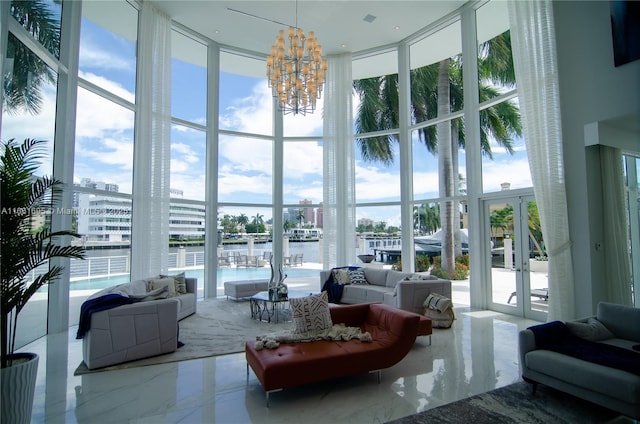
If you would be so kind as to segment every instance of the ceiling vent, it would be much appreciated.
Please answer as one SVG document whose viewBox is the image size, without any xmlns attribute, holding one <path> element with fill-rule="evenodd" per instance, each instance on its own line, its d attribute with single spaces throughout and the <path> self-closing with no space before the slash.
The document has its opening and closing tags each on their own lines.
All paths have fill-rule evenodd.
<svg viewBox="0 0 640 424">
<path fill-rule="evenodd" d="M 377 17 L 373 15 L 369 14 L 368 14 L 362 19 L 365 21 L 369 23 L 372 23 Z"/>
</svg>

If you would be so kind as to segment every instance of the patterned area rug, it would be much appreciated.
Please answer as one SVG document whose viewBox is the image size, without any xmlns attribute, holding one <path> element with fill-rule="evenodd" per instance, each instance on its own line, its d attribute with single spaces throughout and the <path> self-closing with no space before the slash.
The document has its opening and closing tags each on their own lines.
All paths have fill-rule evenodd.
<svg viewBox="0 0 640 424">
<path fill-rule="evenodd" d="M 198 302 L 197 313 L 180 321 L 179 326 L 179 340 L 185 344 L 174 352 L 166 354 L 93 370 L 89 370 L 83 361 L 75 371 L 74 375 L 159 364 L 234 353 L 243 352 L 246 341 L 254 339 L 259 336 L 293 328 L 293 324 L 289 322 L 276 324 L 258 321 L 251 318 L 249 301 L 237 301 L 218 298 Z"/>
<path fill-rule="evenodd" d="M 522 382 L 517 383 L 403 418 L 390 422 L 394 424 L 425 424 L 429 423 L 448 424 L 510 424 L 537 423 L 572 424 L 609 423 L 624 424 L 634 422 L 610 410 L 572 396 L 544 386 L 538 386 L 535 397 L 531 395 L 531 387 L 528 383 Z"/>
</svg>

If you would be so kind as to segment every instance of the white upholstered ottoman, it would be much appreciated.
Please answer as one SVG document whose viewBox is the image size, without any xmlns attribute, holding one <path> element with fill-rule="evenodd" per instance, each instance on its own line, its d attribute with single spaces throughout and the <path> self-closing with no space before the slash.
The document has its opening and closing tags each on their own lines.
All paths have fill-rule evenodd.
<svg viewBox="0 0 640 424">
<path fill-rule="evenodd" d="M 247 298 L 259 292 L 268 290 L 269 279 L 257 279 L 255 280 L 246 280 L 230 281 L 224 282 L 224 294 L 227 296 L 227 300 L 230 297 L 236 299 Z"/>
</svg>

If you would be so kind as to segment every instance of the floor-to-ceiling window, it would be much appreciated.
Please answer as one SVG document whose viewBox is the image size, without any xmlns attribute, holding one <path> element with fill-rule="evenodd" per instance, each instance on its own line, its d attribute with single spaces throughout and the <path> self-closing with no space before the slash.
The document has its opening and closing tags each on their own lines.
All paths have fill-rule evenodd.
<svg viewBox="0 0 640 424">
<path fill-rule="evenodd" d="M 410 44 L 410 73 L 413 175 L 413 208 L 422 211 L 417 217 L 438 221 L 435 229 L 432 225 L 421 227 L 420 222 L 414 222 L 419 228 L 416 243 L 416 269 L 425 272 L 434 261 L 441 261 L 443 268 L 448 259 L 451 273 L 455 271 L 456 257 L 462 256 L 462 237 L 467 235 L 462 218 L 461 202 L 465 196 L 464 183 L 466 174 L 465 145 L 466 138 L 462 115 L 464 104 L 464 94 L 462 70 L 461 20 L 455 19 L 441 25 Z"/>
<path fill-rule="evenodd" d="M 229 268 L 225 273 L 224 280 L 238 280 L 237 274 L 261 270 L 265 273 L 262 277 L 269 275 L 264 265 L 272 250 L 269 242 L 273 215 L 273 144 L 273 104 L 264 71 L 264 61 L 257 57 L 251 57 L 224 50 L 220 55 L 219 129 L 217 186 L 218 190 L 218 218 L 221 241 L 218 247 L 218 265 L 222 267 L 228 264 Z M 221 287 L 224 281 L 218 281 L 217 286 Z"/>
<path fill-rule="evenodd" d="M 623 154 L 625 179 L 625 188 L 626 214 L 628 218 L 628 241 L 631 260 L 631 280 L 634 303 L 636 307 L 640 307 L 640 206 L 640 152 L 635 152 L 632 154 Z"/>
<path fill-rule="evenodd" d="M 56 102 L 60 45 L 61 5 L 50 1 L 36 1 L 32 2 L 13 2 L 9 5 L 8 30 L 6 53 L 3 59 L 4 95 L 2 107 L 2 142 L 12 139 L 19 143 L 28 138 L 45 140 L 38 168 L 34 174 L 39 176 L 52 175 L 53 163 Z M 17 324 L 15 347 L 19 347 L 45 334 L 47 329 L 48 286 L 44 286 L 32 297 L 22 311 Z M 32 221 L 40 225 L 51 225 L 50 215 L 41 214 Z M 48 263 L 37 269 L 30 278 L 47 271 Z M 46 19 L 50 19 L 49 25 L 38 26 Z M 41 10 L 40 14 L 32 13 L 33 7 Z"/>
<path fill-rule="evenodd" d="M 396 48 L 358 58 L 353 61 L 354 95 L 354 122 L 356 134 L 354 143 L 355 155 L 355 187 L 357 232 L 359 240 L 357 247 L 357 254 L 375 254 L 387 258 L 398 258 L 401 247 L 399 237 L 401 222 L 400 200 L 401 196 L 401 171 L 399 137 L 398 102 L 398 54 Z"/>
<path fill-rule="evenodd" d="M 491 246 L 491 251 L 484 251 L 484 264 L 486 268 L 482 282 L 487 284 L 483 288 L 489 299 L 488 306 L 502 311 L 544 320 L 547 304 L 547 257 L 536 204 L 533 193 L 526 148 L 522 135 L 516 80 L 513 65 L 511 40 L 507 7 L 503 2 L 491 1 L 477 9 L 476 18 L 478 49 L 478 87 L 482 181 L 483 205 L 484 243 Z"/>
<path fill-rule="evenodd" d="M 483 129 L 506 113 L 517 111 L 517 95 L 513 78 L 496 79 L 484 69 L 496 65 L 487 42 L 508 40 L 508 20 L 503 2 L 491 1 L 477 10 L 478 86 L 462 87 L 463 63 L 476 59 L 462 56 L 461 32 L 467 23 L 456 14 L 405 40 L 409 50 L 409 65 L 399 70 L 397 46 L 386 46 L 377 51 L 354 54 L 353 75 L 361 90 L 375 90 L 389 114 L 382 114 L 379 106 L 364 112 L 383 119 L 374 126 L 355 127 L 357 223 L 362 238 L 378 235 L 371 243 L 360 242 L 356 253 L 369 253 L 377 245 L 392 254 L 400 251 L 400 232 L 413 230 L 416 237 L 428 237 L 443 227 L 444 217 L 450 229 L 468 229 L 466 190 L 469 168 L 481 169 L 482 183 L 479 195 L 496 195 L 508 183 L 511 190 L 527 190 L 531 184 L 524 146 L 516 131 L 494 132 Z M 170 236 L 177 243 L 196 243 L 204 233 L 205 182 L 217 184 L 217 223 L 209 223 L 207 235 L 227 237 L 218 250 L 236 250 L 265 258 L 272 245 L 262 241 L 276 235 L 289 235 L 280 255 L 290 258 L 303 243 L 294 244 L 294 237 L 317 237 L 322 227 L 322 98 L 315 113 L 305 116 L 284 115 L 280 126 L 266 75 L 263 54 L 236 51 L 232 46 L 222 46 L 218 68 L 220 72 L 218 98 L 208 98 L 207 40 L 176 24 L 173 32 L 172 91 Z M 91 252 L 97 257 L 71 266 L 85 274 L 129 275 L 130 253 L 126 246 L 130 239 L 136 80 L 137 9 L 134 2 L 83 2 L 82 13 L 74 175 L 76 207 L 107 213 L 74 216 L 74 224 L 89 246 L 116 242 L 126 247 Z M 3 138 L 8 128 L 20 129 L 15 138 L 21 138 L 25 128 L 42 130 L 42 137 L 53 139 L 53 99 L 36 116 L 11 116 L 3 110 Z M 478 115 L 483 130 L 477 134 L 468 132 L 462 119 L 469 90 L 479 91 Z M 197 268 L 216 258 L 196 253 L 182 257 L 172 252 L 167 260 L 170 268 Z M 410 114 L 406 122 L 399 122 L 398 73 L 408 72 Z M 218 132 L 217 174 L 206 181 L 206 141 L 213 129 Z M 410 197 L 413 219 L 402 223 L 402 180 L 410 168 L 413 189 Z M 411 152 L 409 164 L 400 161 L 400 128 L 408 128 Z M 219 110 L 217 129 L 206 120 L 207 106 L 216 101 Z M 481 144 L 482 155 L 470 165 L 467 156 L 469 142 Z M 55 99 L 55 68 L 53 78 L 42 84 L 42 92 Z M 305 243 L 305 261 L 322 263 L 318 241 L 317 253 L 307 254 L 310 243 Z M 358 89 L 354 95 L 354 116 L 365 105 Z M 454 254 L 464 252 L 463 242 L 454 236 Z M 282 214 L 282 227 L 273 228 L 274 213 Z M 59 15 L 60 5 L 53 1 L 43 1 L 49 7 Z M 254 243 L 234 241 L 242 235 L 250 235 Z M 91 286 L 75 285 L 71 289 L 84 290 Z M 78 314 L 71 312 L 71 323 Z"/>
<path fill-rule="evenodd" d="M 198 279 L 198 296 L 203 294 L 203 280 L 201 271 L 204 265 L 204 243 L 206 230 L 205 219 L 205 204 L 207 113 L 207 46 L 191 33 L 175 28 L 171 31 L 172 43 L 171 82 L 171 140 L 169 234 L 169 260 L 168 269 L 183 272 L 186 276 Z M 214 222 L 211 235 L 216 235 Z"/>
<path fill-rule="evenodd" d="M 120 282 L 128 277 L 130 270 L 130 256 L 134 134 L 136 79 L 136 53 L 138 18 L 138 10 L 127 2 L 115 2 L 108 5 L 102 2 L 84 2 L 82 10 L 79 59 L 74 172 L 74 200 L 76 229 L 87 249 L 86 261 L 74 260 L 71 264 L 71 278 L 70 325 L 78 322 L 80 305 L 88 295 L 100 288 Z M 114 19 L 120 24 L 113 27 Z"/>
</svg>

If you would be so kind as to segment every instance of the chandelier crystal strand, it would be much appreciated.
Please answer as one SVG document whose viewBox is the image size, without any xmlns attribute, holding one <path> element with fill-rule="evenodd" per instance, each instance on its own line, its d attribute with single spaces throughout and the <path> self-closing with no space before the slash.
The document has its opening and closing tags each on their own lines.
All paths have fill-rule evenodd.
<svg viewBox="0 0 640 424">
<path fill-rule="evenodd" d="M 313 31 L 309 31 L 308 39 L 301 28 L 289 27 L 288 32 L 288 47 L 286 46 L 284 29 L 279 32 L 267 58 L 267 71 L 268 85 L 272 88 L 273 96 L 278 100 L 281 110 L 286 114 L 290 113 L 299 114 L 313 113 L 316 107 L 316 100 L 320 98 L 327 69 L 327 61 L 322 58 L 322 50 Z"/>
</svg>

